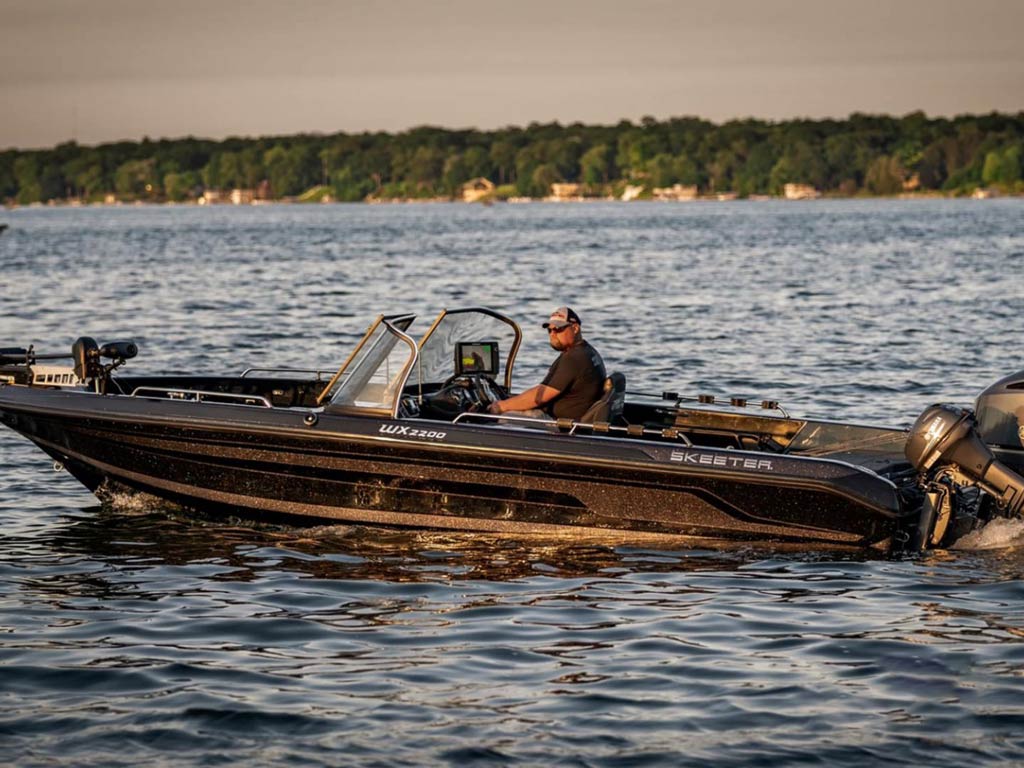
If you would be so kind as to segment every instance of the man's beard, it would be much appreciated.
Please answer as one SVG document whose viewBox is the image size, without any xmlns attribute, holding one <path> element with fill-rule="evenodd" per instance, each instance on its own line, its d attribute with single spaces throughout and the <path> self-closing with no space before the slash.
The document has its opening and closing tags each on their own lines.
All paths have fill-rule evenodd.
<svg viewBox="0 0 1024 768">
<path fill-rule="evenodd" d="M 563 351 L 568 348 L 571 344 L 564 343 L 559 336 L 549 337 L 549 341 L 550 345 L 554 350 L 559 351 Z"/>
</svg>

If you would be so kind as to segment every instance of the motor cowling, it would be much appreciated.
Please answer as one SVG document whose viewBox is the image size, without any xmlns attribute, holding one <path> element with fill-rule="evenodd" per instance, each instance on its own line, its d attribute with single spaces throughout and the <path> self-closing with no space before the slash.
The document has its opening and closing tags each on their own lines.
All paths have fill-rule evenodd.
<svg viewBox="0 0 1024 768">
<path fill-rule="evenodd" d="M 975 409 L 979 434 L 984 442 L 992 447 L 998 459 L 1020 474 L 1024 474 L 1024 371 L 1019 371 L 994 383 L 979 394 L 975 404 Z"/>
<path fill-rule="evenodd" d="M 963 474 L 993 497 L 1006 514 L 1019 516 L 1024 508 L 1024 477 L 997 459 L 992 450 L 981 438 L 973 411 L 946 404 L 937 404 L 926 409 L 911 428 L 904 453 L 914 467 L 923 473 L 935 474 L 940 467 L 955 465 Z"/>
</svg>

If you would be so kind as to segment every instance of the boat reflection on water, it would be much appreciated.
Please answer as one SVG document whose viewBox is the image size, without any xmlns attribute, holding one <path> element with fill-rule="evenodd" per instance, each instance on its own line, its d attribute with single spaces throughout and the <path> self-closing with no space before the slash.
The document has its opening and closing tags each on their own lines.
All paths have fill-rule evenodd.
<svg viewBox="0 0 1024 768">
<path fill-rule="evenodd" d="M 307 527 L 267 524 L 241 518 L 226 520 L 177 509 L 153 497 L 123 496 L 101 506 L 89 506 L 63 524 L 32 540 L 32 546 L 48 549 L 57 559 L 82 556 L 117 567 L 121 571 L 169 566 L 201 567 L 212 581 L 255 581 L 269 569 L 329 580 L 369 580 L 394 583 L 474 580 L 500 582 L 548 576 L 558 578 L 615 578 L 624 574 L 721 570 L 728 571 L 775 554 L 804 561 L 882 559 L 880 552 L 822 549 L 811 555 L 796 546 L 738 544 L 729 549 L 697 549 L 651 544 L 621 536 L 598 543 L 577 541 L 568 537 L 532 536 L 528 537 L 338 525 Z M 87 578 L 81 588 L 94 596 L 98 581 L 91 574 L 78 574 Z M 130 591 L 139 598 L 136 584 Z"/>
</svg>

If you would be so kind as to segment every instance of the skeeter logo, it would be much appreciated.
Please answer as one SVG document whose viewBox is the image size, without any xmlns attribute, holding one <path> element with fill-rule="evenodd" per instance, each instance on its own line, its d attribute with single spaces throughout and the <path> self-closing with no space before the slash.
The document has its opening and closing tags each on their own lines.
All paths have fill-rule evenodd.
<svg viewBox="0 0 1024 768">
<path fill-rule="evenodd" d="M 771 459 L 755 459 L 738 456 L 732 456 L 724 454 L 712 454 L 681 450 L 673 450 L 670 456 L 671 461 L 689 465 L 709 466 L 736 469 L 746 469 L 772 471 L 773 467 Z"/>
<path fill-rule="evenodd" d="M 386 424 L 380 426 L 379 433 L 382 434 L 436 440 L 443 440 L 446 436 L 446 432 L 425 430 L 413 428 L 407 425 L 390 425 Z"/>
</svg>

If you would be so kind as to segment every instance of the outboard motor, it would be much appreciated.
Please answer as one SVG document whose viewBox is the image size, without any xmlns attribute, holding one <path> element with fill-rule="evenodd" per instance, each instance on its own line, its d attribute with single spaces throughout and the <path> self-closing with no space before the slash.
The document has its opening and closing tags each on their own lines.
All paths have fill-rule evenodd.
<svg viewBox="0 0 1024 768">
<path fill-rule="evenodd" d="M 973 411 L 939 403 L 926 409 L 911 428 L 905 448 L 905 456 L 922 475 L 925 487 L 925 499 L 919 525 L 917 548 L 929 544 L 936 545 L 940 543 L 956 508 L 954 497 L 962 493 L 964 488 L 975 486 L 990 496 L 1003 514 L 1009 517 L 1020 516 L 1024 508 L 1024 476 L 997 459 L 993 451 L 982 439 Z"/>
<path fill-rule="evenodd" d="M 983 441 L 991 447 L 997 458 L 1019 474 L 1024 474 L 1024 371 L 1019 371 L 997 382 L 986 389 L 978 396 L 975 405 L 979 433 Z"/>
</svg>

